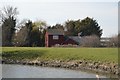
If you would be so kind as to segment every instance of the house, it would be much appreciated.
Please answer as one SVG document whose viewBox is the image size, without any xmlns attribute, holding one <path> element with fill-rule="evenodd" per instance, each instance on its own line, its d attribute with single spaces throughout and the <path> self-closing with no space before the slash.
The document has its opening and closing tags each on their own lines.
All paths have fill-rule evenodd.
<svg viewBox="0 0 120 80">
<path fill-rule="evenodd" d="M 110 46 L 110 44 L 111 38 L 103 37 L 100 39 L 100 42 L 102 47 L 106 47 Z"/>
<path fill-rule="evenodd" d="M 59 29 L 48 29 L 46 30 L 45 39 L 45 46 L 47 47 L 51 47 L 57 44 L 61 44 L 64 40 L 64 31 Z"/>
<path fill-rule="evenodd" d="M 77 44 L 74 40 L 68 37 L 65 37 L 64 32 L 62 29 L 48 29 L 46 30 L 45 39 L 45 46 L 47 47 L 51 47 L 57 45 L 69 45 L 67 44 L 76 45 Z"/>
<path fill-rule="evenodd" d="M 65 36 L 64 34 L 64 30 L 60 29 L 48 29 L 46 30 L 45 39 L 45 46 L 47 47 L 60 46 L 58 45 L 62 46 L 66 45 L 64 46 L 69 45 L 74 45 L 81 46 L 84 41 L 84 37 L 80 37 L 79 35 L 77 36 Z M 106 47 L 110 45 L 109 43 L 110 43 L 111 38 L 102 38 L 101 37 L 100 42 L 101 47 Z"/>
</svg>

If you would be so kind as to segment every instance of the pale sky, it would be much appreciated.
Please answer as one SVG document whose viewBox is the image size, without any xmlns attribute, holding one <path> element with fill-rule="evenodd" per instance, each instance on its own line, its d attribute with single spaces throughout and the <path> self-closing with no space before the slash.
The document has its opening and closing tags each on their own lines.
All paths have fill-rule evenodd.
<svg viewBox="0 0 120 80">
<path fill-rule="evenodd" d="M 56 25 L 54 24 L 59 23 L 64 24 L 65 21 L 69 19 L 69 20 L 73 19 L 71 20 L 83 19 L 87 17 L 87 16 L 93 18 L 98 22 L 101 27 L 102 30 L 103 28 L 103 33 L 102 37 L 109 37 L 117 34 L 118 32 L 118 0 L 98 0 L 100 1 L 96 0 L 77 0 L 61 0 L 58 1 L 54 0 L 0 0 L 0 9 L 5 6 L 10 5 L 18 8 L 19 13 L 18 18 L 19 20 L 28 19 L 32 20 L 33 21 L 39 20 L 43 20 L 47 22 L 48 25 Z"/>
</svg>

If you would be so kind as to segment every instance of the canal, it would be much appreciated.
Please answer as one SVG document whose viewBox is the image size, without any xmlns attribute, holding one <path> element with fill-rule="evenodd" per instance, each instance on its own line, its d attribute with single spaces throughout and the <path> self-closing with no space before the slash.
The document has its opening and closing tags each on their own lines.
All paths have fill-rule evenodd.
<svg viewBox="0 0 120 80">
<path fill-rule="evenodd" d="M 3 64 L 2 67 L 2 77 L 5 78 L 96 78 L 96 75 L 98 74 L 82 71 L 78 70 L 74 70 L 59 68 L 44 67 L 36 66 L 20 65 L 7 64 Z M 99 75 L 100 78 L 108 78 L 104 75 Z"/>
</svg>

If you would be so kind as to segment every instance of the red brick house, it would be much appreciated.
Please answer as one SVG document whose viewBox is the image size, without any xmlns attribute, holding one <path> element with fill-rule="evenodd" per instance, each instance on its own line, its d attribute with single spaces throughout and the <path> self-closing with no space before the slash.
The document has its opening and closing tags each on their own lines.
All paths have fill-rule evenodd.
<svg viewBox="0 0 120 80">
<path fill-rule="evenodd" d="M 45 36 L 45 46 L 47 47 L 51 47 L 57 45 L 66 45 L 70 44 L 75 45 L 77 44 L 75 41 L 70 38 L 65 38 L 64 33 L 64 31 L 60 29 L 47 29 Z"/>
</svg>

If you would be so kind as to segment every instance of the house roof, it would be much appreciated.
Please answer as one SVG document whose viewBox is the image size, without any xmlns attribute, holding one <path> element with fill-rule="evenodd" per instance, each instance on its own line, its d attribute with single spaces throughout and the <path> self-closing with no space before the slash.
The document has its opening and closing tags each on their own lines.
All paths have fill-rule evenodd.
<svg viewBox="0 0 120 80">
<path fill-rule="evenodd" d="M 50 35 L 64 35 L 64 31 L 61 29 L 47 29 L 47 33 Z"/>
<path fill-rule="evenodd" d="M 108 42 L 112 39 L 107 37 L 103 37 L 99 40 L 102 42 L 104 42 L 108 41 Z"/>
<path fill-rule="evenodd" d="M 75 41 L 79 44 L 81 43 L 81 38 L 77 36 L 69 36 L 69 38 Z"/>
<path fill-rule="evenodd" d="M 67 44 L 77 44 L 77 42 L 72 39 L 68 37 L 62 44 L 62 45 Z M 71 40 L 72 42 L 73 43 L 70 42 Z"/>
</svg>

